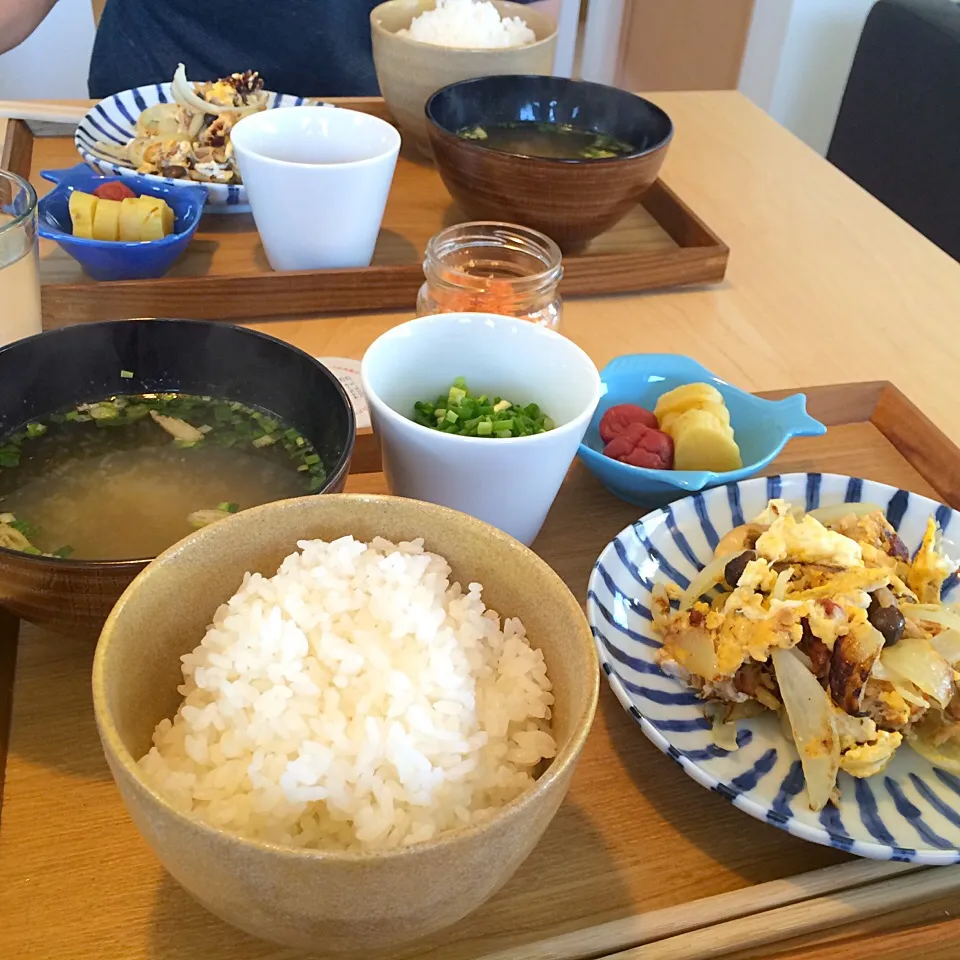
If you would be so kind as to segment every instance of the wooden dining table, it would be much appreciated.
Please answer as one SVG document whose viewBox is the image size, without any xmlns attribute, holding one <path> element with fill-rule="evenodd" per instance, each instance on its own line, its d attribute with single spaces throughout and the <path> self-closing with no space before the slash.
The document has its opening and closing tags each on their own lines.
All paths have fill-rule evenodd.
<svg viewBox="0 0 960 960">
<path fill-rule="evenodd" d="M 729 245 L 731 252 L 726 279 L 716 286 L 599 298 L 570 299 L 565 303 L 562 332 L 585 349 L 600 367 L 616 355 L 638 352 L 682 353 L 692 356 L 720 376 L 746 389 L 765 391 L 860 381 L 891 381 L 957 445 L 960 438 L 960 266 L 737 92 L 676 92 L 650 96 L 671 114 L 677 130 L 661 177 Z M 960 957 L 960 905 L 948 897 L 777 944 L 724 955 L 822 960 L 880 960 L 920 956 L 936 960 Z M 413 314 L 413 305 L 403 312 L 295 318 L 265 317 L 251 324 L 321 357 L 360 358 L 374 337 Z M 14 960 L 34 960 L 4 951 L 6 892 L 0 887 L 0 954 Z M 183 951 L 136 952 L 138 957 L 200 957 L 185 947 Z M 69 861 L 72 837 L 61 837 L 61 855 Z M 95 891 L 90 891 L 90 913 L 101 910 Z M 0 877 L 3 873 L 4 837 L 0 828 Z M 608 711 L 617 709 L 608 690 L 603 691 Z M 603 914 L 603 891 L 597 891 L 597 915 Z M 691 792 L 702 790 L 691 781 L 682 785 Z"/>
</svg>

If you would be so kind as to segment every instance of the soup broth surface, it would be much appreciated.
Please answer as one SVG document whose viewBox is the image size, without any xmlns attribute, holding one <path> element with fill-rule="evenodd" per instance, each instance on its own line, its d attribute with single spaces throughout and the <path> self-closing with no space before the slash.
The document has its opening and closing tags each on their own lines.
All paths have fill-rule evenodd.
<svg viewBox="0 0 960 960">
<path fill-rule="evenodd" d="M 304 495 L 322 487 L 325 477 L 320 457 L 298 432 L 271 415 L 236 403 L 183 395 L 143 395 L 117 398 L 62 411 L 41 422 L 30 424 L 0 441 L 0 545 L 30 553 L 65 556 L 86 560 L 151 558 L 194 530 L 239 510 L 275 500 Z"/>
<path fill-rule="evenodd" d="M 486 147 L 520 155 L 559 159 L 601 159 L 625 156 L 636 151 L 634 146 L 607 134 L 567 124 L 522 121 L 470 126 L 457 132 L 461 138 L 482 142 Z"/>
</svg>

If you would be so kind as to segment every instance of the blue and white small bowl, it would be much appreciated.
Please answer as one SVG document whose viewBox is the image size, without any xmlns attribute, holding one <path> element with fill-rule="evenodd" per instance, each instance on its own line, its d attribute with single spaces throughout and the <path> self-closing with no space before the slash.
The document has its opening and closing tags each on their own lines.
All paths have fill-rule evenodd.
<svg viewBox="0 0 960 960">
<path fill-rule="evenodd" d="M 102 184 L 116 182 L 121 178 L 98 175 L 83 163 L 69 169 L 41 171 L 41 176 L 58 185 L 40 200 L 38 206 L 38 231 L 42 237 L 55 241 L 82 266 L 85 272 L 95 280 L 106 281 L 149 279 L 161 277 L 169 270 L 184 251 L 197 230 L 207 197 L 207 190 L 196 184 L 174 188 L 158 178 L 137 177 L 123 180 L 136 194 L 163 198 L 174 212 L 174 232 L 163 239 L 139 242 L 105 241 L 73 236 L 69 209 L 70 194 L 75 190 L 91 193 Z"/>
<path fill-rule="evenodd" d="M 603 396 L 579 450 L 579 458 L 610 492 L 627 502 L 644 506 L 659 505 L 708 487 L 743 479 L 757 473 L 775 459 L 791 437 L 824 435 L 827 427 L 806 413 L 806 398 L 802 393 L 777 401 L 764 400 L 729 384 L 689 357 L 671 354 L 635 354 L 616 357 L 600 372 Z M 731 422 L 744 464 L 742 468 L 729 472 L 657 470 L 633 466 L 605 456 L 599 430 L 600 420 L 610 407 L 625 403 L 632 403 L 653 411 L 659 397 L 675 387 L 696 382 L 710 383 L 720 392 L 729 410 Z"/>
<path fill-rule="evenodd" d="M 75 146 L 82 157 L 93 168 L 106 175 L 122 177 L 145 177 L 150 181 L 167 184 L 177 188 L 197 187 L 197 181 L 165 178 L 153 175 L 140 175 L 129 165 L 125 165 L 115 157 L 101 150 L 98 144 L 105 142 L 114 146 L 123 146 L 136 137 L 136 122 L 140 114 L 153 104 L 173 102 L 170 83 L 159 83 L 134 88 L 114 94 L 92 107 L 78 125 L 75 135 Z M 208 193 L 207 212 L 236 213 L 249 212 L 250 208 L 246 192 L 242 184 L 220 184 L 204 183 L 199 185 Z M 306 103 L 331 107 L 336 106 L 300 96 L 272 92 L 268 92 L 267 109 L 300 106 Z"/>
<path fill-rule="evenodd" d="M 870 858 L 941 864 L 960 862 L 960 778 L 935 766 L 903 744 L 885 771 L 866 780 L 839 773 L 840 802 L 815 813 L 809 808 L 799 757 L 772 713 L 738 723 L 737 751 L 728 751 L 715 746 L 702 703 L 691 688 L 662 672 L 655 658 L 661 642 L 652 625 L 652 592 L 655 585 L 672 582 L 684 588 L 711 559 L 718 541 L 726 532 L 758 515 L 770 498 L 783 498 L 809 510 L 838 503 L 863 501 L 881 506 L 911 553 L 920 545 L 929 515 L 935 514 L 943 532 L 943 548 L 954 563 L 960 562 L 960 515 L 948 507 L 920 495 L 879 483 L 831 474 L 803 473 L 746 480 L 699 493 L 649 514 L 622 531 L 602 552 L 589 579 L 586 610 L 604 673 L 621 704 L 637 722 L 645 735 L 698 783 L 718 793 L 750 815 L 804 839 Z M 950 577 L 941 594 L 948 603 L 957 597 L 957 579 Z"/>
</svg>

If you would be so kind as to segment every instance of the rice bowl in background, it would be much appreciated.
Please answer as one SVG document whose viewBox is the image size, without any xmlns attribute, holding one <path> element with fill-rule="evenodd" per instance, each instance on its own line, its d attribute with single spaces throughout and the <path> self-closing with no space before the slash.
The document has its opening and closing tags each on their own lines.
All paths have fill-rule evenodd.
<svg viewBox="0 0 960 960">
<path fill-rule="evenodd" d="M 536 35 L 519 16 L 502 16 L 495 6 L 487 0 L 437 0 L 434 9 L 426 9 L 414 18 L 409 28 L 398 31 L 398 35 L 420 42 L 450 47 L 469 49 L 491 49 L 522 46 L 536 42 Z"/>
<path fill-rule="evenodd" d="M 445 38 L 458 45 L 441 45 L 436 42 L 426 42 L 403 34 L 424 11 L 419 0 L 388 0 L 371 11 L 371 27 L 374 61 L 379 85 L 389 111 L 400 128 L 406 143 L 413 145 L 423 157 L 432 157 L 424 112 L 425 102 L 435 91 L 449 84 L 466 79 L 495 74 L 550 74 L 553 69 L 558 30 L 552 18 L 545 13 L 508 0 L 490 0 L 502 19 L 518 19 L 532 31 L 536 41 L 518 46 L 483 46 L 489 40 L 483 25 L 473 46 L 461 46 L 469 41 L 463 34 L 471 29 L 469 25 Z M 446 33 L 446 27 L 434 30 L 421 27 L 416 32 L 436 39 Z"/>
</svg>

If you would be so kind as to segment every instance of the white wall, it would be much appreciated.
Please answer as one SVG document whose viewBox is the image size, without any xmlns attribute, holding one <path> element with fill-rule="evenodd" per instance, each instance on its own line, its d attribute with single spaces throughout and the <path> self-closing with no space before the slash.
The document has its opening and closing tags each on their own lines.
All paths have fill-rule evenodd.
<svg viewBox="0 0 960 960">
<path fill-rule="evenodd" d="M 875 0 L 758 0 L 746 51 L 740 89 L 777 120 L 822 154 L 827 149 L 852 61 L 865 19 Z"/>
<path fill-rule="evenodd" d="M 625 11 L 623 0 L 588 0 L 586 20 L 581 32 L 581 49 L 580 76 L 584 79 L 595 82 L 610 84 L 614 83 L 617 70 L 618 53 Z"/>
<path fill-rule="evenodd" d="M 90 0 L 60 0 L 34 34 L 18 47 L 0 56 L 0 99 L 33 99 L 37 98 L 64 99 L 86 98 L 88 69 L 95 31 Z"/>
<path fill-rule="evenodd" d="M 781 64 L 781 59 L 787 36 L 794 0 L 755 0 L 752 20 L 742 66 L 739 89 L 765 111 L 770 109 Z M 801 4 L 805 0 L 795 0 Z"/>
</svg>

